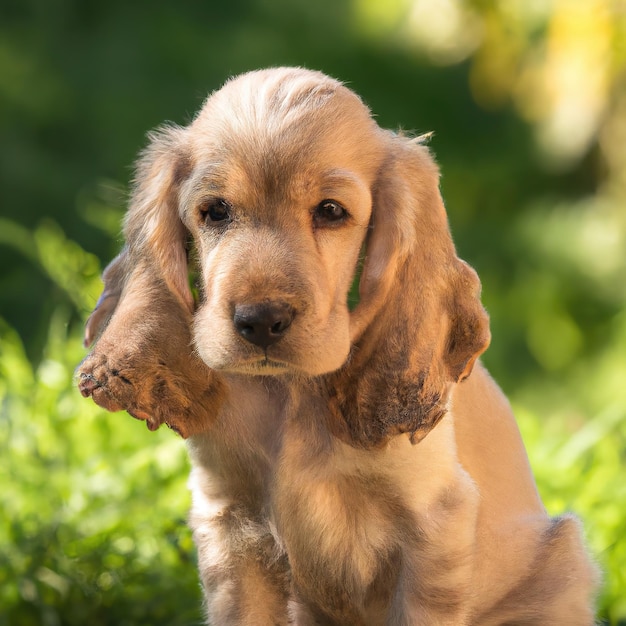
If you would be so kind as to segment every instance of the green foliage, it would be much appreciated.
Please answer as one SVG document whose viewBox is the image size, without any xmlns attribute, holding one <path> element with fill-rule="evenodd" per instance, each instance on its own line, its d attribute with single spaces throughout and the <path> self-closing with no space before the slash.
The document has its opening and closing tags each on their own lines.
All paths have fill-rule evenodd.
<svg viewBox="0 0 626 626">
<path fill-rule="evenodd" d="M 85 353 L 81 340 L 81 325 L 71 324 L 71 307 L 61 304 L 52 314 L 43 357 L 35 367 L 27 357 L 20 336 L 0 318 L 0 449 L 5 450 L 0 468 L 0 510 L 0 625 L 81 625 L 194 624 L 201 619 L 200 593 L 191 536 L 185 522 L 189 499 L 185 485 L 188 465 L 184 443 L 169 432 L 150 433 L 126 414 L 111 415 L 80 397 L 71 373 Z M 31 232 L 4 220 L 5 241 L 21 249 L 48 274 L 79 310 L 89 310 L 101 288 L 99 262 L 74 242 L 67 240 L 56 224 L 47 221 Z"/>
<path fill-rule="evenodd" d="M 0 447 L 5 451 L 0 469 L 0 507 L 3 512 L 0 524 L 0 625 L 81 625 L 194 624 L 201 619 L 201 604 L 192 543 L 185 521 L 189 500 L 185 482 L 188 467 L 184 445 L 169 432 L 152 434 L 125 414 L 107 415 L 78 394 L 70 373 L 83 354 L 79 333 L 67 333 L 67 310 L 59 309 L 53 317 L 45 357 L 35 370 L 26 357 L 19 336 L 2 321 L 0 325 Z"/>
<path fill-rule="evenodd" d="M 623 475 L 626 444 L 626 424 L 623 404 L 616 402 L 590 418 L 585 417 L 575 409 L 570 397 L 577 396 L 575 382 L 563 392 L 558 408 L 546 411 L 546 390 L 530 392 L 522 402 L 517 398 L 514 407 L 529 453 L 540 492 L 549 512 L 555 515 L 572 510 L 582 518 L 591 552 L 602 571 L 603 587 L 600 603 L 601 613 L 612 624 L 626 622 L 626 540 L 626 486 Z"/>
</svg>

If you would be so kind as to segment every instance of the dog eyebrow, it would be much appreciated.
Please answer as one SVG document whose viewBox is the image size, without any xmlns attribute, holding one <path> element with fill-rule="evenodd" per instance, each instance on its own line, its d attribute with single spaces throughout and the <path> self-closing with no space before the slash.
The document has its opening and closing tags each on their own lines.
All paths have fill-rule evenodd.
<svg viewBox="0 0 626 626">
<path fill-rule="evenodd" d="M 201 198 L 209 194 L 221 195 L 226 186 L 226 175 L 224 163 L 217 161 L 211 163 L 205 164 L 199 169 L 197 169 L 191 177 L 181 185 L 179 198 L 181 202 L 181 206 L 191 206 Z"/>
<path fill-rule="evenodd" d="M 354 191 L 356 187 L 360 193 L 367 191 L 367 188 L 363 181 L 355 174 L 349 170 L 341 168 L 333 168 L 323 172 L 320 178 L 320 188 L 324 194 L 328 193 L 330 195 L 344 190 L 349 191 Z"/>
</svg>

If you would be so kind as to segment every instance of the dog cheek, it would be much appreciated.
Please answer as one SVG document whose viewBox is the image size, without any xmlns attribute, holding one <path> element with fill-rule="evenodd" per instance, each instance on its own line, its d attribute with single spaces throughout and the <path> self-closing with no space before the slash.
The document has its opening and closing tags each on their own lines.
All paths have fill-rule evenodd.
<svg viewBox="0 0 626 626">
<path fill-rule="evenodd" d="M 300 352 L 305 361 L 302 368 L 311 375 L 320 375 L 332 372 L 342 367 L 348 359 L 350 351 L 349 313 L 346 307 L 335 307 L 326 319 L 324 324 L 319 324 L 309 330 L 308 335 L 309 339 Z"/>
</svg>

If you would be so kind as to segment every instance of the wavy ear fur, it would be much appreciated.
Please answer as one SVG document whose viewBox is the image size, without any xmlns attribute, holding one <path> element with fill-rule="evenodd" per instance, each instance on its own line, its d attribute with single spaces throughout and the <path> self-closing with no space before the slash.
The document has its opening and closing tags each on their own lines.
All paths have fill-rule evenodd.
<svg viewBox="0 0 626 626">
<path fill-rule="evenodd" d="M 84 337 L 84 346 L 89 347 L 107 326 L 119 302 L 127 276 L 128 249 L 124 247 L 120 253 L 108 264 L 103 273 L 102 278 L 104 285 L 104 289 L 86 323 Z"/>
<path fill-rule="evenodd" d="M 161 275 L 170 289 L 181 301 L 187 310 L 193 311 L 193 299 L 188 282 L 187 255 L 185 246 L 187 238 L 187 232 L 179 216 L 178 203 L 178 192 L 180 185 L 191 172 L 191 161 L 183 147 L 183 129 L 173 126 L 164 128 L 150 135 L 150 144 L 140 157 L 137 165 L 134 190 L 126 217 L 124 230 L 130 255 L 154 260 Z"/>
<path fill-rule="evenodd" d="M 469 376 L 475 361 L 488 346 L 490 339 L 488 317 L 480 302 L 480 283 L 475 272 L 456 256 L 438 186 L 438 170 L 426 147 L 404 137 L 389 135 L 389 158 L 380 171 L 374 193 L 372 227 L 366 246 L 366 258 L 360 282 L 361 301 L 352 314 L 353 349 L 346 365 L 327 379 L 335 426 L 338 435 L 353 445 L 368 447 L 383 445 L 392 435 L 408 432 L 414 444 L 424 438 L 445 414 L 450 386 Z"/>
</svg>

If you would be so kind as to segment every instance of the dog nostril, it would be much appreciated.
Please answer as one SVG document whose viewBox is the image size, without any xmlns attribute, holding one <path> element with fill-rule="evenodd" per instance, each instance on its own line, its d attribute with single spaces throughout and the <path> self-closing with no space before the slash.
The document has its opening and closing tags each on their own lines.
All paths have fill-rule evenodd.
<svg viewBox="0 0 626 626">
<path fill-rule="evenodd" d="M 283 302 L 262 302 L 264 303 L 237 305 L 234 310 L 233 323 L 238 333 L 249 342 L 262 348 L 266 348 L 280 340 L 293 321 L 294 311 L 291 306 Z"/>
<path fill-rule="evenodd" d="M 270 331 L 274 334 L 279 334 L 285 331 L 288 326 L 288 324 L 286 325 L 284 320 L 279 320 L 281 321 L 277 321 L 271 328 Z"/>
</svg>

